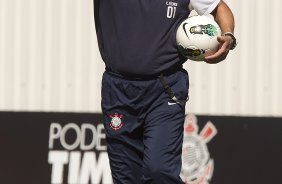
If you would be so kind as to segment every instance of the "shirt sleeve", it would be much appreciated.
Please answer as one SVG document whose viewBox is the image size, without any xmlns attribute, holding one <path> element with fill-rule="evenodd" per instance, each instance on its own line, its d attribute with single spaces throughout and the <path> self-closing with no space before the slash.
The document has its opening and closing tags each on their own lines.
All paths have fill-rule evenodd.
<svg viewBox="0 0 282 184">
<path fill-rule="evenodd" d="M 216 7 L 220 1 L 221 0 L 190 0 L 189 8 L 192 10 L 194 10 L 200 15 L 206 15 L 212 12 Z"/>
</svg>

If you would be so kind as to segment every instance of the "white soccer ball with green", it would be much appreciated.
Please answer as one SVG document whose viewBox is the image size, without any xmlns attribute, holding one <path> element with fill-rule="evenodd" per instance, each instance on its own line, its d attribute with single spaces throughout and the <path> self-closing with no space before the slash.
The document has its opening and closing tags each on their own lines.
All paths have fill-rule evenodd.
<svg viewBox="0 0 282 184">
<path fill-rule="evenodd" d="M 211 55 L 217 51 L 219 46 L 219 42 L 217 41 L 217 37 L 221 35 L 221 30 L 218 24 L 211 17 L 205 16 L 196 15 L 188 18 L 183 21 L 177 29 L 176 38 L 178 49 L 181 54 L 188 59 L 195 61 L 203 61 L 205 56 Z"/>
</svg>

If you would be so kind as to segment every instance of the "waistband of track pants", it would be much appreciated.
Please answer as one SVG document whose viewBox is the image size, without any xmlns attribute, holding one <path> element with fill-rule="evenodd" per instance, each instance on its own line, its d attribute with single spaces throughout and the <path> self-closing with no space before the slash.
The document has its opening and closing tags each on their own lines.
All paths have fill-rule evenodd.
<svg viewBox="0 0 282 184">
<path fill-rule="evenodd" d="M 182 65 L 175 65 L 177 66 L 170 67 L 170 68 L 158 73 L 151 75 L 135 75 L 123 74 L 111 71 L 110 69 L 106 67 L 106 73 L 108 73 L 110 75 L 120 78 L 128 80 L 151 80 L 155 79 L 160 78 L 161 74 L 163 76 L 168 76 L 177 72 L 183 70 L 183 69 Z"/>
</svg>

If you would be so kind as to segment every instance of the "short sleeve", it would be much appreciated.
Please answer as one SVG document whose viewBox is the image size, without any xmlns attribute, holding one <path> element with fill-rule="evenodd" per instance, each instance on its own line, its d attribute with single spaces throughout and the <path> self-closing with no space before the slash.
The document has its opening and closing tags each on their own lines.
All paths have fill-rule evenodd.
<svg viewBox="0 0 282 184">
<path fill-rule="evenodd" d="M 206 15 L 212 12 L 216 7 L 220 1 L 221 0 L 190 0 L 189 8 L 192 10 L 194 10 L 200 15 Z"/>
</svg>

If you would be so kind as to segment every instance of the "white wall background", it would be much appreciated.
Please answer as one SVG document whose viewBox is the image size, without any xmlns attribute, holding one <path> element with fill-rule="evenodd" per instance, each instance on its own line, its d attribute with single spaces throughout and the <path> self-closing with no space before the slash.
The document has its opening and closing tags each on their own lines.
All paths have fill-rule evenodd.
<svg viewBox="0 0 282 184">
<path fill-rule="evenodd" d="M 0 0 L 0 111 L 46 111 L 75 112 L 100 112 L 100 81 L 104 66 L 98 51 L 93 16 L 93 0 Z M 239 44 L 236 50 L 231 52 L 227 60 L 217 65 L 211 65 L 189 61 L 184 65 L 190 74 L 190 100 L 187 106 L 187 112 L 199 114 L 252 116 L 282 116 L 282 72 L 279 71 L 282 67 L 282 39 L 281 32 L 282 28 L 281 13 L 282 1 L 278 0 L 265 1 L 261 0 L 226 0 L 235 14 L 236 20 L 236 28 L 235 32 L 238 38 Z"/>
</svg>

